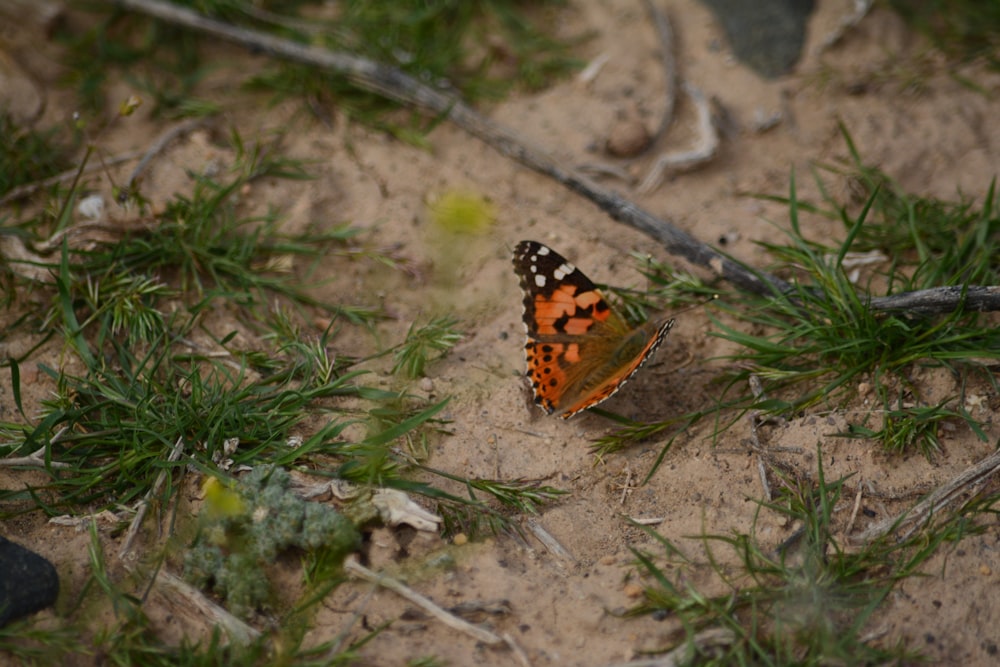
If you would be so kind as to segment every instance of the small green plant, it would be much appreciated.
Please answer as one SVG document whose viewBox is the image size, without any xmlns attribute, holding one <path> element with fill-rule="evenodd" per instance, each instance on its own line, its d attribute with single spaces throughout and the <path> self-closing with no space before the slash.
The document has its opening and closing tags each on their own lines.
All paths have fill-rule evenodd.
<svg viewBox="0 0 1000 667">
<path fill-rule="evenodd" d="M 201 328 L 220 300 L 233 305 L 232 316 L 260 327 L 257 309 L 278 299 L 289 308 L 311 308 L 336 315 L 346 323 L 367 324 L 377 315 L 370 309 L 321 302 L 307 293 L 293 272 L 277 269 L 289 260 L 339 256 L 344 241 L 357 233 L 344 225 L 327 232 L 288 236 L 278 234 L 273 216 L 264 221 L 241 218 L 236 192 L 245 183 L 264 174 L 288 178 L 306 177 L 298 165 L 255 148 L 247 149 L 236 134 L 233 168 L 218 180 L 198 176 L 190 196 L 177 196 L 156 221 L 114 242 L 98 242 L 83 250 L 71 250 L 66 242 L 50 268 L 56 285 L 42 328 L 63 331 L 68 347 L 83 363 L 82 373 L 38 365 L 56 384 L 41 416 L 5 429 L 13 436 L 0 450 L 17 457 L 35 454 L 51 475 L 47 486 L 0 491 L 0 500 L 32 501 L 50 512 L 63 512 L 82 503 L 135 502 L 149 490 L 160 468 L 183 466 L 166 462 L 177 442 L 196 463 L 212 468 L 223 458 L 223 443 L 237 437 L 240 447 L 225 456 L 246 465 L 271 460 L 287 465 L 299 459 L 343 453 L 340 433 L 360 417 L 337 413 L 290 448 L 299 424 L 320 410 L 322 403 L 349 397 L 377 403 L 400 402 L 399 394 L 366 388 L 357 381 L 364 373 L 350 370 L 352 360 L 331 354 L 328 332 L 314 339 L 301 333 L 294 313 L 274 307 L 271 332 L 263 337 L 276 343 L 275 349 L 226 350 L 235 332 L 210 335 L 212 354 L 191 340 L 209 333 Z M 409 414 L 398 419 L 409 426 L 379 432 L 386 443 L 423 423 Z M 31 353 L 9 361 L 16 404 L 21 408 L 19 367 Z"/>
<path fill-rule="evenodd" d="M 289 490 L 291 478 L 284 469 L 270 466 L 259 466 L 229 489 L 222 488 L 223 482 L 211 477 L 206 482 L 206 497 L 199 534 L 191 547 L 184 555 L 184 575 L 197 586 L 212 589 L 226 600 L 228 609 L 244 619 L 273 600 L 267 569 L 279 554 L 293 547 L 306 551 L 326 551 L 337 563 L 360 546 L 360 534 L 351 522 L 328 505 L 301 500 Z"/>
<path fill-rule="evenodd" d="M 394 352 L 394 364 L 392 372 L 411 379 L 423 376 L 426 364 L 433 356 L 441 356 L 461 340 L 462 335 L 453 328 L 458 321 L 449 317 L 437 317 L 418 329 L 415 323 L 410 327 L 405 340 Z"/>
<path fill-rule="evenodd" d="M 987 441 L 986 435 L 978 423 L 964 410 L 956 410 L 946 407 L 955 400 L 947 399 L 935 405 L 917 406 L 903 405 L 901 398 L 895 408 L 872 416 L 876 419 L 880 416 L 882 420 L 881 428 L 871 428 L 861 424 L 851 424 L 846 432 L 837 434 L 842 437 L 873 439 L 879 441 L 887 452 L 903 454 L 915 449 L 921 453 L 929 460 L 941 452 L 940 431 L 946 424 L 967 424 L 983 442 Z M 889 405 L 888 399 L 883 395 L 883 405 Z"/>
<path fill-rule="evenodd" d="M 628 420 L 604 411 L 599 408 L 592 408 L 590 410 L 622 425 L 617 430 L 602 436 L 592 443 L 592 450 L 599 458 L 625 448 L 630 445 L 657 436 L 666 431 L 670 431 L 662 442 L 659 454 L 646 478 L 648 480 L 672 446 L 676 438 L 709 413 L 699 411 L 681 415 L 675 418 L 647 423 Z"/>
</svg>

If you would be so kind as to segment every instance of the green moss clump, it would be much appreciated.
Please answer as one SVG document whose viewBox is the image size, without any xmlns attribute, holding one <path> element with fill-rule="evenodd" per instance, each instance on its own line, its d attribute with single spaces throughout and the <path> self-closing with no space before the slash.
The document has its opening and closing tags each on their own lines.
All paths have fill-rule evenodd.
<svg viewBox="0 0 1000 667">
<path fill-rule="evenodd" d="M 281 553 L 291 548 L 323 553 L 326 561 L 340 562 L 360 546 L 360 535 L 353 523 L 330 506 L 301 499 L 289 490 L 291 479 L 289 473 L 280 467 L 259 466 L 229 489 L 222 488 L 213 478 L 215 492 L 206 494 L 206 504 L 201 513 L 202 526 L 192 546 L 184 556 L 184 575 L 187 580 L 198 587 L 211 589 L 225 599 L 227 608 L 237 616 L 247 618 L 256 610 L 266 605 L 271 593 L 266 567 Z"/>
</svg>

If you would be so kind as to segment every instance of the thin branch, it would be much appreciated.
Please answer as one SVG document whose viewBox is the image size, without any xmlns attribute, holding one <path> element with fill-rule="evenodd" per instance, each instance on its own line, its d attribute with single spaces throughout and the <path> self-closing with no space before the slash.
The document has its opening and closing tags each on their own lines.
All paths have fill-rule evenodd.
<svg viewBox="0 0 1000 667">
<path fill-rule="evenodd" d="M 241 646 L 248 646 L 260 637 L 260 632 L 234 616 L 208 598 L 200 590 L 162 568 L 157 574 L 155 592 L 162 596 L 168 605 L 175 608 L 177 614 L 185 613 L 206 618 L 209 622 L 209 627 L 217 627 L 223 630 L 230 641 Z"/>
<path fill-rule="evenodd" d="M 11 457 L 0 459 L 0 467 L 29 466 L 46 467 L 45 456 L 46 451 L 55 444 L 62 440 L 63 435 L 69 430 L 69 426 L 63 426 L 53 435 L 48 444 L 41 447 L 27 456 L 17 457 Z M 48 465 L 52 468 L 67 468 L 72 467 L 67 463 L 50 460 Z"/>
<path fill-rule="evenodd" d="M 652 192 L 660 185 L 667 170 L 686 170 L 695 168 L 713 159 L 719 147 L 719 136 L 714 124 L 709 103 L 702 92 L 692 84 L 684 83 L 684 89 L 695 106 L 698 122 L 698 141 L 693 148 L 664 153 L 657 159 L 638 189 L 641 194 Z"/>
<path fill-rule="evenodd" d="M 0 467 L 16 467 L 20 466 L 46 468 L 46 463 L 44 457 L 46 450 L 45 445 L 34 452 L 26 456 L 5 458 L 0 458 Z M 50 461 L 48 465 L 52 468 L 69 468 L 71 464 L 55 461 Z"/>
<path fill-rule="evenodd" d="M 872 309 L 882 311 L 903 311 L 913 314 L 927 315 L 951 312 L 960 306 L 965 311 L 994 312 L 1000 310 L 1000 286 L 973 286 L 947 286 L 870 298 L 868 304 Z"/>
<path fill-rule="evenodd" d="M 656 29 L 661 51 L 661 63 L 665 80 L 665 89 L 664 94 L 665 108 L 659 124 L 650 141 L 650 147 L 656 144 L 666 132 L 673 120 L 677 96 L 677 74 L 676 61 L 674 55 L 674 40 L 672 27 L 667 14 L 659 9 L 652 0 L 645 0 L 646 10 L 652 19 Z"/>
<path fill-rule="evenodd" d="M 159 472 L 152 486 L 141 501 L 127 532 L 126 537 L 119 553 L 119 558 L 124 561 L 129 558 L 133 542 L 141 526 L 150 504 L 150 500 L 158 493 L 170 471 L 170 467 L 164 467 Z M 183 437 L 179 437 L 175 443 L 167 459 L 167 463 L 174 463 L 179 459 L 184 449 Z"/>
<path fill-rule="evenodd" d="M 735 633 L 727 628 L 711 628 L 701 631 L 691 637 L 683 643 L 662 656 L 640 659 L 624 663 L 617 663 L 608 667 L 678 667 L 682 665 L 690 664 L 696 655 L 711 655 L 715 650 L 732 646 L 737 640 Z"/>
<path fill-rule="evenodd" d="M 905 525 L 917 523 L 929 518 L 933 514 L 953 501 L 958 495 L 983 482 L 991 476 L 1000 471 L 1000 450 L 962 472 L 950 481 L 940 486 L 913 506 L 896 517 L 890 517 L 873 525 L 863 532 L 851 538 L 851 541 L 857 544 L 863 544 L 896 531 Z"/>
<path fill-rule="evenodd" d="M 137 166 L 136 166 L 122 190 L 120 197 L 123 200 L 129 196 L 136 182 L 153 158 L 165 149 L 169 143 L 179 136 L 186 134 L 206 124 L 206 118 L 195 118 L 183 122 L 168 129 L 160 135 L 145 153 Z"/>
<path fill-rule="evenodd" d="M 578 562 L 561 543 L 553 536 L 535 519 L 528 519 L 526 523 L 529 530 L 542 544 L 546 550 L 565 564 L 574 565 Z"/>
<path fill-rule="evenodd" d="M 28 196 L 39 190 L 67 181 L 71 181 L 81 173 L 79 167 L 74 168 L 42 180 L 24 184 L 13 188 L 0 198 L 0 206 Z M 103 161 L 91 163 L 85 166 L 82 173 L 85 174 L 100 170 L 104 168 L 133 160 L 142 155 L 142 151 L 130 151 Z"/>
<path fill-rule="evenodd" d="M 478 641 L 492 645 L 504 643 L 503 639 L 494 633 L 472 624 L 446 611 L 427 598 L 401 583 L 383 574 L 378 574 L 361 565 L 354 556 L 349 556 L 344 563 L 344 569 L 360 579 L 379 585 L 393 591 L 422 608 L 447 626 L 469 635 Z"/>
</svg>

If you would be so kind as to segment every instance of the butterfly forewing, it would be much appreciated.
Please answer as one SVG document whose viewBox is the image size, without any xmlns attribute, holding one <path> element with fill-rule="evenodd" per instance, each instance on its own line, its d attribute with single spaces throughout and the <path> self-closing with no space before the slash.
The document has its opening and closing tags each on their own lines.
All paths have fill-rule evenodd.
<svg viewBox="0 0 1000 667">
<path fill-rule="evenodd" d="M 566 418 L 609 397 L 637 370 L 666 334 L 673 322 L 650 325 L 631 330 L 586 276 L 563 257 L 543 244 L 523 240 L 515 249 L 513 262 L 523 290 L 524 322 L 527 332 L 525 350 L 527 370 L 537 404 L 548 413 L 559 412 Z"/>
</svg>

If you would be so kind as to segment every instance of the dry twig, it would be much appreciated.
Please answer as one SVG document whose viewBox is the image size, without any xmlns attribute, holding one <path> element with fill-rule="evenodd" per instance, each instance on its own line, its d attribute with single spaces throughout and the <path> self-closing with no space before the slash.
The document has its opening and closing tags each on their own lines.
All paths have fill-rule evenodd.
<svg viewBox="0 0 1000 667">
<path fill-rule="evenodd" d="M 145 153 L 139 163 L 133 171 L 119 196 L 120 201 L 124 201 L 132 191 L 136 182 L 153 158 L 164 150 L 175 138 L 188 133 L 204 125 L 207 121 L 201 117 L 187 120 L 168 129 L 159 136 Z"/>
<path fill-rule="evenodd" d="M 61 440 L 63 435 L 69 430 L 69 427 L 63 425 L 50 440 L 48 444 L 43 446 L 27 456 L 17 457 L 0 458 L 0 467 L 15 467 L 19 466 L 34 467 L 39 467 L 64 468 L 71 467 L 68 463 L 50 460 L 46 465 L 45 456 L 46 450 Z"/>
<path fill-rule="evenodd" d="M 761 443 L 758 430 L 759 424 L 760 410 L 754 410 L 749 413 L 751 445 L 752 449 L 756 452 L 758 473 L 763 489 L 765 501 L 769 502 L 774 498 L 768 480 L 764 458 L 767 454 L 765 449 Z M 750 388 L 755 400 L 759 401 L 764 392 L 762 383 L 756 374 L 751 374 L 749 380 Z"/>
<path fill-rule="evenodd" d="M 534 519 L 529 519 L 526 524 L 531 533 L 536 537 L 549 552 L 560 560 L 568 564 L 577 564 L 576 560 L 562 544 Z"/>
<path fill-rule="evenodd" d="M 141 151 L 131 151 L 102 161 L 87 164 L 82 171 L 77 166 L 71 169 L 43 180 L 17 186 L 9 191 L 0 198 L 0 206 L 28 196 L 37 191 L 59 183 L 72 180 L 79 175 L 93 172 L 104 168 L 133 160 L 142 155 Z"/>
<path fill-rule="evenodd" d="M 665 153 L 658 158 L 638 189 L 641 194 L 652 192 L 662 181 L 664 173 L 668 170 L 683 170 L 692 169 L 705 163 L 714 158 L 719 144 L 719 136 L 712 119 L 711 109 L 707 99 L 695 86 L 685 83 L 683 88 L 695 106 L 698 122 L 698 132 L 699 138 L 696 146 L 690 149 Z"/>
<path fill-rule="evenodd" d="M 918 502 L 914 506 L 895 517 L 891 517 L 873 525 L 863 532 L 850 539 L 857 544 L 862 544 L 897 531 L 907 525 L 919 524 L 956 499 L 959 495 L 980 484 L 1000 470 L 1000 450 L 988 456 L 978 463 L 965 470 L 950 481 L 940 486 Z"/>
<path fill-rule="evenodd" d="M 644 4 L 655 26 L 660 43 L 661 55 L 661 61 L 665 82 L 665 89 L 664 94 L 665 108 L 658 127 L 651 137 L 650 146 L 655 145 L 666 132 L 673 120 L 677 94 L 677 74 L 676 61 L 674 55 L 674 39 L 672 26 L 667 15 L 657 7 L 652 0 L 645 0 Z"/>
<path fill-rule="evenodd" d="M 608 667 L 677 667 L 681 665 L 689 664 L 695 655 L 710 655 L 717 649 L 731 646 L 736 640 L 735 632 L 725 628 L 710 628 L 697 633 L 689 640 L 665 654 L 659 657 L 636 660 L 625 663 L 618 663 Z"/>
<path fill-rule="evenodd" d="M 860 509 L 863 492 L 863 483 L 859 483 L 855 497 L 851 514 L 844 530 L 844 535 L 849 535 L 854 525 L 857 516 Z"/>
<path fill-rule="evenodd" d="M 483 643 L 494 645 L 504 643 L 503 639 L 494 633 L 485 629 L 467 622 L 443 609 L 424 596 L 411 589 L 400 582 L 382 574 L 378 574 L 361 565 L 354 556 L 350 556 L 344 563 L 344 569 L 360 579 L 382 586 L 398 594 L 422 608 L 447 626 L 464 633 Z"/>
<path fill-rule="evenodd" d="M 18 467 L 20 466 L 46 468 L 46 463 L 44 457 L 47 447 L 44 446 L 26 456 L 5 458 L 0 459 L 0 467 Z M 55 461 L 50 461 L 48 465 L 52 468 L 66 468 L 71 467 L 67 463 Z"/>
<path fill-rule="evenodd" d="M 141 500 L 127 532 L 125 539 L 119 553 L 119 558 L 123 561 L 127 560 L 131 554 L 131 547 L 145 517 L 152 498 L 158 493 L 171 469 L 165 467 L 160 470 L 152 486 Z M 167 459 L 169 463 L 177 462 L 183 452 L 183 438 L 179 437 L 175 443 Z"/>
<path fill-rule="evenodd" d="M 180 578 L 161 568 L 156 578 L 157 586 L 153 589 L 170 607 L 179 607 L 178 613 L 184 613 L 206 617 L 209 621 L 209 627 L 217 627 L 223 630 L 230 641 L 243 646 L 249 645 L 260 637 L 260 632 L 242 621 L 206 597 L 203 593 Z"/>
</svg>

